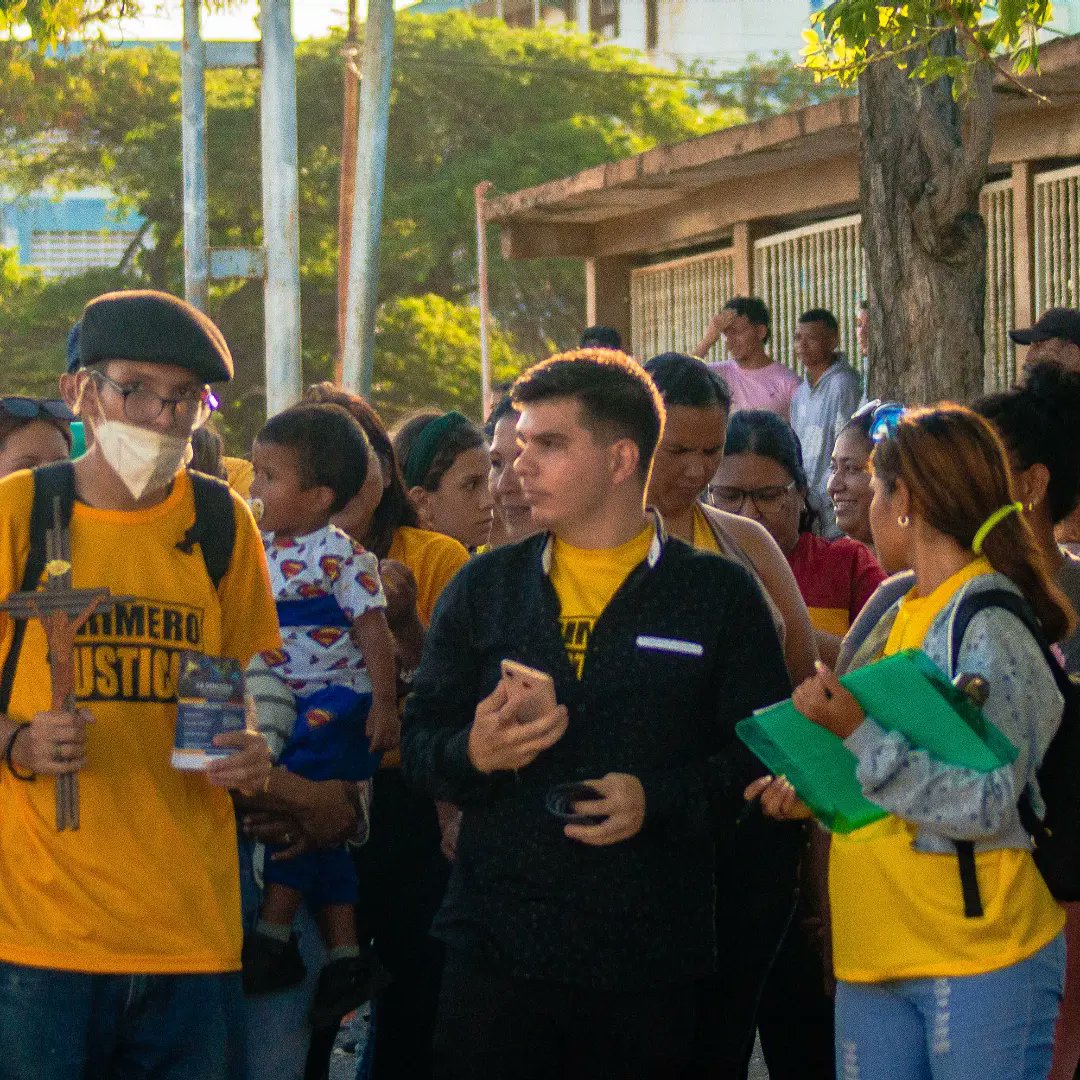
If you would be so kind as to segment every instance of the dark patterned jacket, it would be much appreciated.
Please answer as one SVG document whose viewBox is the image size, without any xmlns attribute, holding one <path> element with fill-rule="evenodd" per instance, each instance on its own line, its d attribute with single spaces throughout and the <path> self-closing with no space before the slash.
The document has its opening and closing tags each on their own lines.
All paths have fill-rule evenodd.
<svg viewBox="0 0 1080 1080">
<path fill-rule="evenodd" d="M 742 566 L 660 534 L 605 609 L 591 632 L 581 680 L 573 674 L 560 633 L 558 598 L 549 577 L 551 539 L 543 534 L 476 558 L 455 576 L 437 605 L 403 723 L 403 765 L 407 779 L 425 793 L 463 807 L 463 820 L 449 890 L 435 924 L 436 936 L 506 973 L 604 989 L 646 989 L 690 981 L 710 971 L 714 954 L 714 841 L 734 830 L 744 786 L 764 770 L 734 736 L 735 722 L 791 693 L 781 647 L 759 588 Z M 558 699 L 570 712 L 569 727 L 562 739 L 519 772 L 479 773 L 468 760 L 467 739 L 477 702 L 494 690 L 504 657 L 552 673 Z M 637 837 L 598 849 L 567 839 L 545 808 L 546 793 L 556 783 L 602 777 L 612 771 L 638 776 L 646 795 L 646 822 Z"/>
</svg>

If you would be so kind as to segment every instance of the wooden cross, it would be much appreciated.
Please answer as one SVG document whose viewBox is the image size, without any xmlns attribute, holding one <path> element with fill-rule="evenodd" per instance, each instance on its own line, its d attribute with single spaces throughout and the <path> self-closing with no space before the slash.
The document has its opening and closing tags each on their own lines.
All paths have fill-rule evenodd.
<svg viewBox="0 0 1080 1080">
<path fill-rule="evenodd" d="M 58 496 L 53 501 L 53 527 L 46 532 L 46 579 L 43 589 L 12 594 L 0 607 L 14 618 L 40 620 L 46 635 L 51 682 L 51 709 L 72 712 L 75 708 L 74 679 L 74 650 L 76 634 L 103 603 L 124 598 L 113 597 L 108 588 L 72 589 L 71 569 L 70 530 L 61 520 L 61 502 Z M 58 831 L 79 829 L 79 790 L 77 772 L 56 777 L 56 826 Z"/>
</svg>

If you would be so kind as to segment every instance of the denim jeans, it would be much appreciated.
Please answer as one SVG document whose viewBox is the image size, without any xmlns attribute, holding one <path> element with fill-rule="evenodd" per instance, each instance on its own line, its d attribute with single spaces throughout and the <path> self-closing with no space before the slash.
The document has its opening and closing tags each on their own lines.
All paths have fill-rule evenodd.
<svg viewBox="0 0 1080 1080">
<path fill-rule="evenodd" d="M 1065 960 L 1064 935 L 1060 935 L 1032 957 L 998 970 L 973 976 L 905 980 L 873 984 L 838 982 L 836 996 L 836 1068 L 838 1080 L 1045 1080 L 1051 1064 L 1055 1023 L 1063 991 Z"/>
<path fill-rule="evenodd" d="M 313 999 L 319 972 L 325 961 L 326 952 L 315 921 L 306 905 L 301 905 L 293 925 L 307 972 L 302 983 L 287 990 L 245 998 L 248 1040 L 246 1080 L 302 1080 L 311 1034 L 308 1015 Z M 262 896 L 255 878 L 252 860 L 254 845 L 241 837 L 239 843 L 240 877 L 244 927 L 250 930 L 255 926 Z"/>
<path fill-rule="evenodd" d="M 243 1080 L 245 1043 L 243 1000 L 239 973 L 174 975 L 94 975 L 0 963 L 0 1075 L 6 1080 L 214 1080 Z"/>
</svg>

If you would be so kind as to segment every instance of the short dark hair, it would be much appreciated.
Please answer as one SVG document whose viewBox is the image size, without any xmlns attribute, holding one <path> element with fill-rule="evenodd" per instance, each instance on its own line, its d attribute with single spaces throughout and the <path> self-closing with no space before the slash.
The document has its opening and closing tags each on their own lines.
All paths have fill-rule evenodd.
<svg viewBox="0 0 1080 1080">
<path fill-rule="evenodd" d="M 43 411 L 36 417 L 16 417 L 0 407 L 0 450 L 10 437 L 18 431 L 36 422 L 41 421 L 56 429 L 65 440 L 70 451 L 72 444 L 72 436 L 69 423 L 63 421 Z"/>
<path fill-rule="evenodd" d="M 631 438 L 639 450 L 639 473 L 646 478 L 662 432 L 665 414 L 663 399 L 653 380 L 640 364 L 621 352 L 603 349 L 584 349 L 557 354 L 526 370 L 514 384 L 511 394 L 514 405 L 526 405 L 558 398 L 572 398 L 581 404 L 584 426 L 596 435 Z"/>
<path fill-rule="evenodd" d="M 745 317 L 752 325 L 762 326 L 766 327 L 766 335 L 763 341 L 768 342 L 771 333 L 770 314 L 767 306 L 762 300 L 756 297 L 746 297 L 736 296 L 723 305 L 725 309 L 734 311 L 737 315 Z"/>
<path fill-rule="evenodd" d="M 828 309 L 822 308 L 811 308 L 801 314 L 797 320 L 798 324 L 821 323 L 834 333 L 839 333 L 839 325 L 835 317 Z"/>
<path fill-rule="evenodd" d="M 684 353 L 668 352 L 652 357 L 643 366 L 658 388 L 667 407 L 711 408 L 718 405 L 726 413 L 730 412 L 732 401 L 731 392 L 722 376 L 698 358 Z"/>
<path fill-rule="evenodd" d="M 791 426 L 777 414 L 767 410 L 740 410 L 733 415 L 729 422 L 725 446 L 725 457 L 744 453 L 759 455 L 775 461 L 790 475 L 797 489 L 805 494 L 808 488 L 800 440 Z M 799 527 L 800 532 L 812 531 L 817 514 L 807 505 L 801 517 Z"/>
<path fill-rule="evenodd" d="M 289 448 L 294 452 L 301 481 L 305 487 L 325 486 L 332 490 L 335 497 L 330 509 L 331 514 L 339 512 L 359 492 L 367 477 L 370 448 L 369 440 L 357 421 L 344 409 L 336 405 L 304 402 L 286 409 L 270 419 L 256 437 L 256 442 Z"/>
<path fill-rule="evenodd" d="M 1075 430 L 1077 417 L 1080 413 L 1080 374 L 1066 370 L 1053 363 L 1040 363 L 1027 369 L 1022 385 L 1006 391 L 986 396 L 975 402 L 973 409 L 990 421 L 1023 470 L 1040 463 L 1049 471 L 1047 505 L 1053 523 L 1063 521 L 1080 502 L 1080 455 L 1077 451 Z"/>
<path fill-rule="evenodd" d="M 223 463 L 224 443 L 221 435 L 207 423 L 194 430 L 191 437 L 192 457 L 188 467 L 192 470 L 224 480 L 229 479 Z"/>
<path fill-rule="evenodd" d="M 484 434 L 489 442 L 494 438 L 495 428 L 500 421 L 517 414 L 509 392 L 500 398 L 491 411 L 484 426 Z"/>
<path fill-rule="evenodd" d="M 587 328 L 582 332 L 579 343 L 579 348 L 602 348 L 616 350 L 622 350 L 622 339 L 620 333 L 614 328 L 603 325 L 595 325 Z"/>
</svg>

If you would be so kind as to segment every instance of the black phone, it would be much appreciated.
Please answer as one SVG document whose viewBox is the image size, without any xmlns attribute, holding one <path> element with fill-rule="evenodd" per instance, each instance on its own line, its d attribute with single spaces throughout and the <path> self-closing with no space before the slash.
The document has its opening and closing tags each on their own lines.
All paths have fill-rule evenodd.
<svg viewBox="0 0 1080 1080">
<path fill-rule="evenodd" d="M 574 804 L 603 798 L 602 794 L 590 785 L 578 782 L 571 782 L 558 785 L 550 789 L 546 798 L 546 808 L 550 814 L 565 824 L 595 825 L 607 820 L 607 815 L 589 814 L 575 811 Z"/>
</svg>

